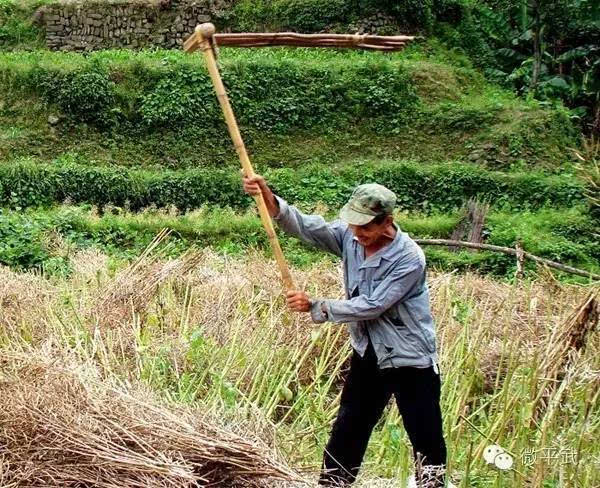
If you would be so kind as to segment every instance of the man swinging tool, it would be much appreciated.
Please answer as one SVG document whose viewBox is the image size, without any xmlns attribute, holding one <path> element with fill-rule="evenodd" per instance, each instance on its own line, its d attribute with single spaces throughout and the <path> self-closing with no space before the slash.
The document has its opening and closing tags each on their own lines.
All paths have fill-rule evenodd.
<svg viewBox="0 0 600 488">
<path fill-rule="evenodd" d="M 325 34 L 267 33 L 215 34 L 214 24 L 200 24 L 183 45 L 186 52 L 202 51 L 231 136 L 244 172 L 244 189 L 255 198 L 261 219 L 280 269 L 289 307 L 297 312 L 310 312 L 314 321 L 348 323 L 354 352 L 342 395 L 340 410 L 324 455 L 320 484 L 331 486 L 351 484 L 355 480 L 372 430 L 393 393 L 417 458 L 417 478 L 421 487 L 434 488 L 443 486 L 446 454 L 439 403 L 440 387 L 433 321 L 430 314 L 428 290 L 425 279 L 425 260 L 420 247 L 394 225 L 391 213 L 395 204 L 395 194 L 380 185 L 359 186 L 340 214 L 341 220 L 328 224 L 320 216 L 307 216 L 274 195 L 261 177 L 255 175 L 224 87 L 215 58 L 217 44 L 250 47 L 285 45 L 312 47 L 349 47 L 390 51 L 402 49 L 413 38 L 408 36 L 373 36 Z M 273 216 L 282 228 L 310 243 L 343 258 L 347 300 L 311 300 L 304 292 L 296 290 L 271 222 Z"/>
<path fill-rule="evenodd" d="M 242 179 L 244 190 L 252 196 L 262 195 L 269 213 L 278 223 L 280 228 L 310 244 L 343 258 L 346 300 L 312 298 L 302 291 L 291 290 L 287 292 L 287 304 L 292 311 L 310 313 L 314 322 L 347 323 L 353 349 L 350 370 L 344 384 L 339 411 L 323 456 L 323 465 L 319 484 L 327 486 L 349 486 L 356 478 L 372 431 L 393 394 L 413 448 L 415 460 L 417 486 L 425 488 L 444 487 L 446 453 L 440 406 L 440 379 L 437 361 L 434 326 L 430 310 L 429 295 L 426 282 L 424 254 L 417 244 L 394 224 L 392 213 L 397 198 L 393 192 L 377 183 L 358 186 L 340 213 L 340 220 L 328 223 L 319 215 L 305 215 L 272 192 L 262 177 L 256 175 Z"/>
</svg>

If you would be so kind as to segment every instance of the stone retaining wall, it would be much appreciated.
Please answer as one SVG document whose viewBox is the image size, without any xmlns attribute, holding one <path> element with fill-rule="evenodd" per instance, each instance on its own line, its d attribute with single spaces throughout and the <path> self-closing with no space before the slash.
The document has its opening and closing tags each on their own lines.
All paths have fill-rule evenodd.
<svg viewBox="0 0 600 488">
<path fill-rule="evenodd" d="M 188 2 L 134 3 L 130 1 L 114 2 L 63 3 L 43 7 L 38 16 L 45 26 L 47 46 L 51 49 L 70 51 L 85 51 L 109 48 L 137 48 L 153 46 L 172 48 L 180 46 L 187 37 L 192 34 L 195 26 L 200 23 L 210 21 L 218 23 L 220 19 L 226 17 L 228 9 L 234 0 L 205 0 Z"/>
<path fill-rule="evenodd" d="M 234 4 L 237 0 L 98 0 L 83 2 L 79 0 L 72 1 L 64 0 L 58 3 L 44 6 L 36 12 L 35 19 L 45 27 L 47 47 L 54 50 L 75 51 L 87 51 L 110 48 L 141 48 L 146 47 L 179 48 L 199 23 L 211 21 L 218 26 L 226 26 L 232 14 Z M 391 32 L 400 32 L 393 19 L 383 14 L 375 14 L 347 26 L 347 32 L 367 32 L 387 34 Z"/>
</svg>

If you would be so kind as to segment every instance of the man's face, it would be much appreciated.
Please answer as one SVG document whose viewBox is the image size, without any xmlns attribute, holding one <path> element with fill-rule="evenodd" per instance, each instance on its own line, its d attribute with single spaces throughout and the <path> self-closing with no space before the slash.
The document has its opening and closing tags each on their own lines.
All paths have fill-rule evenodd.
<svg viewBox="0 0 600 488">
<path fill-rule="evenodd" d="M 386 232 L 387 228 L 392 221 L 392 216 L 387 216 L 381 223 L 377 224 L 376 222 L 372 221 L 367 224 L 360 226 L 349 224 L 349 228 L 362 246 L 367 247 L 377 243 Z"/>
</svg>

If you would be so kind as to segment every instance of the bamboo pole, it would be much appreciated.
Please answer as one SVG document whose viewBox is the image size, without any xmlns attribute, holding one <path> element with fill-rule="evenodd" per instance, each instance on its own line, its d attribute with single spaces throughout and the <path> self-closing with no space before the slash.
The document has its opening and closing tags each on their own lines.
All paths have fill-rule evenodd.
<svg viewBox="0 0 600 488">
<path fill-rule="evenodd" d="M 595 281 L 600 279 L 600 275 L 589 271 L 579 269 L 536 256 L 530 253 L 518 249 L 499 246 L 494 245 L 443 239 L 414 239 L 417 244 L 424 245 L 455 246 L 466 247 L 481 250 L 486 250 L 513 255 L 520 259 L 530 259 L 536 262 L 558 270 L 588 278 Z"/>
<path fill-rule="evenodd" d="M 204 23 L 196 27 L 194 36 L 193 50 L 188 42 L 184 45 L 185 50 L 190 52 L 199 48 L 202 52 L 220 104 L 235 148 L 238 154 L 244 174 L 248 177 L 253 177 L 255 174 L 244 144 L 217 65 L 213 48 L 214 25 L 210 23 Z M 273 252 L 281 273 L 281 278 L 286 290 L 294 290 L 295 288 L 287 262 L 284 256 L 274 229 L 272 221 L 262 194 L 254 196 L 261 220 L 270 242 Z"/>
</svg>

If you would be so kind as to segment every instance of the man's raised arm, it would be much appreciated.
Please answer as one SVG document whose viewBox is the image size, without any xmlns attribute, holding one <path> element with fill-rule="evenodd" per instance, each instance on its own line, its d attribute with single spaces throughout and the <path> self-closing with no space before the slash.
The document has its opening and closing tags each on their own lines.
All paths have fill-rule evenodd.
<svg viewBox="0 0 600 488">
<path fill-rule="evenodd" d="M 307 243 L 338 256 L 342 256 L 343 236 L 347 225 L 338 220 L 328 224 L 320 215 L 308 215 L 304 214 L 273 193 L 262 176 L 256 175 L 252 178 L 243 177 L 243 183 L 244 191 L 252 196 L 262 192 L 269 213 L 278 223 L 279 227 L 285 232 L 296 236 Z"/>
</svg>

